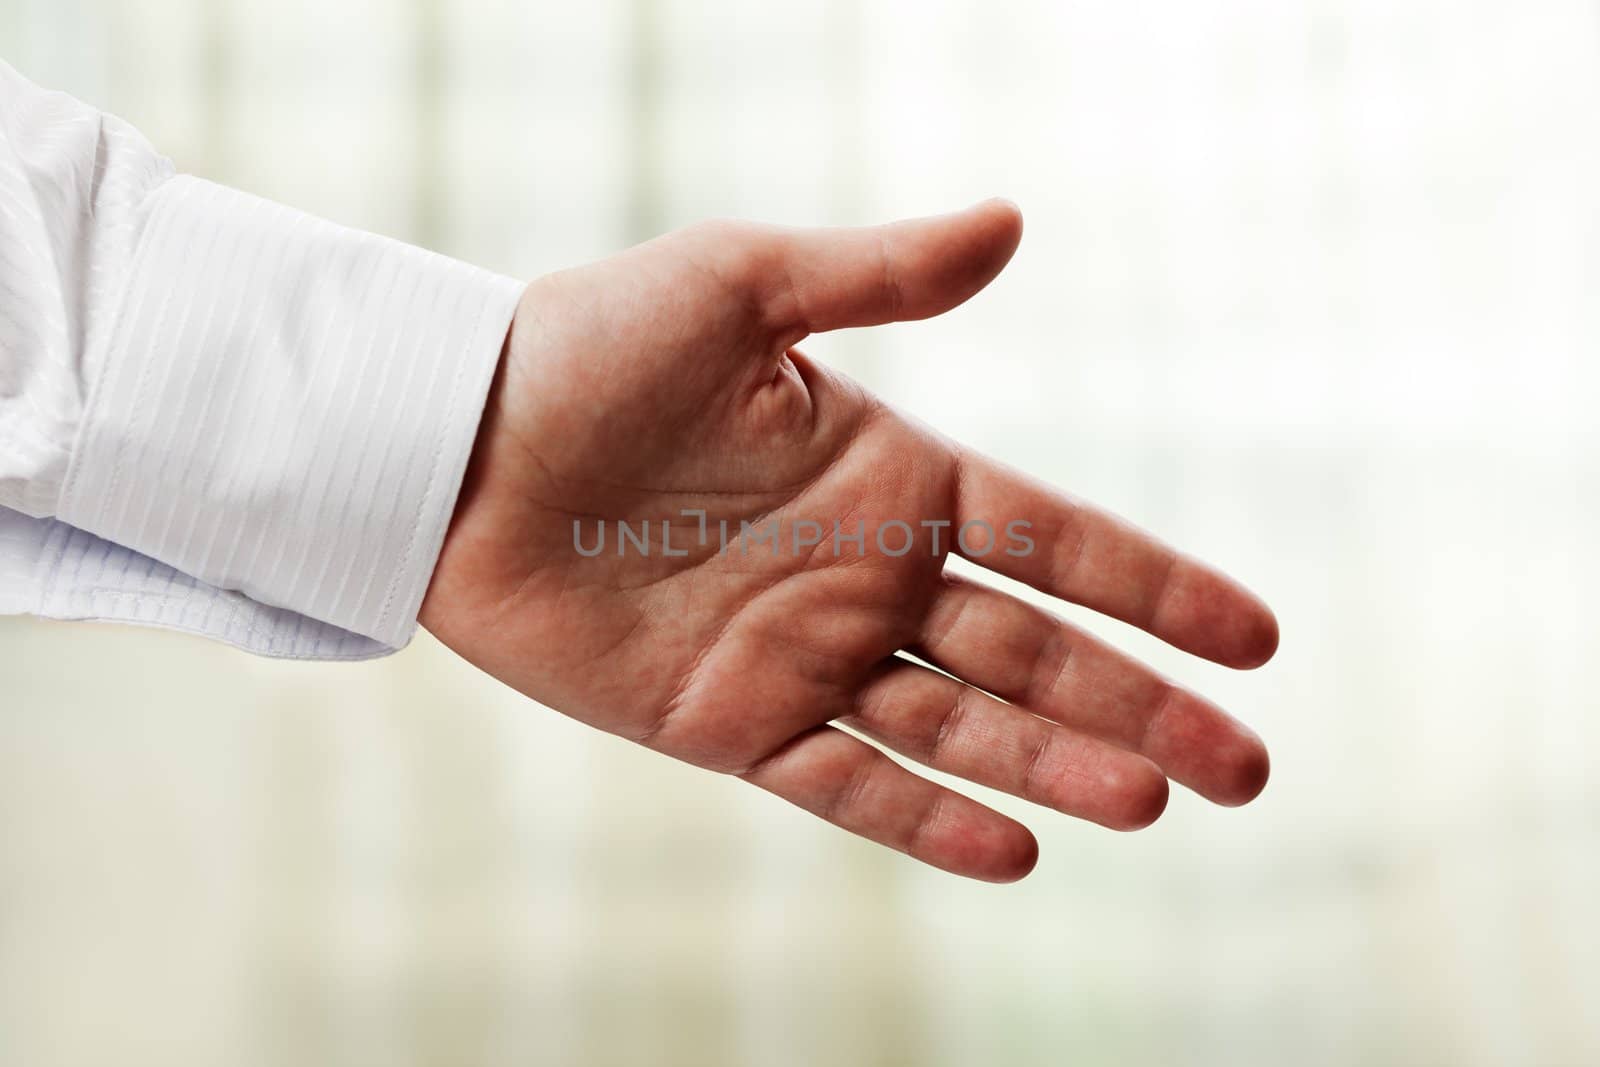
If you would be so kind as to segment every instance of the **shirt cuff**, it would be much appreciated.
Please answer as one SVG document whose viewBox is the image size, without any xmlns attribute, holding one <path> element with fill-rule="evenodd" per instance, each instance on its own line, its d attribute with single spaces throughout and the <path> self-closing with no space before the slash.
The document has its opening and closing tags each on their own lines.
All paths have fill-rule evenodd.
<svg viewBox="0 0 1600 1067">
<path fill-rule="evenodd" d="M 85 354 L 90 397 L 55 515 L 63 522 L 211 585 L 399 649 L 409 641 L 452 513 L 488 391 L 523 284 L 396 241 L 342 227 L 203 180 L 178 175 L 154 190 L 105 350 Z"/>
</svg>

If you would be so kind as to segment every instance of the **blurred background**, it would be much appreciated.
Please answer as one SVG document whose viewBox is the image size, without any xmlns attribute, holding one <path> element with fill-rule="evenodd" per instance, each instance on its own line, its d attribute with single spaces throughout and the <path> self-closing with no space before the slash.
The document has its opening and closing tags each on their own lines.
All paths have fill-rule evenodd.
<svg viewBox="0 0 1600 1067">
<path fill-rule="evenodd" d="M 590 258 L 710 214 L 802 223 L 866 223 L 1008 194 L 1029 219 L 1021 253 L 993 289 L 945 320 L 814 339 L 807 348 L 962 439 L 1114 508 L 1245 579 L 1279 610 L 1285 642 L 1276 662 L 1249 676 L 1191 661 L 1122 626 L 1075 617 L 1213 697 L 1257 727 L 1274 750 L 1274 781 L 1254 806 L 1228 812 L 1180 792 L 1154 829 L 1122 836 L 985 794 L 1039 831 L 1042 862 L 1019 886 L 970 885 L 869 846 L 751 789 L 595 734 L 502 689 L 423 636 L 404 655 L 358 667 L 271 663 L 173 634 L 0 619 L 0 1063 L 21 1065 L 892 1064 L 1582 1064 L 1600 1059 L 1600 704 L 1594 679 L 1600 586 L 1600 369 L 1600 7 L 1591 0 L 1253 0 L 753 4 L 729 0 L 318 0 L 0 0 L 0 53 L 28 76 L 122 114 L 189 171 L 524 277 Z"/>
</svg>

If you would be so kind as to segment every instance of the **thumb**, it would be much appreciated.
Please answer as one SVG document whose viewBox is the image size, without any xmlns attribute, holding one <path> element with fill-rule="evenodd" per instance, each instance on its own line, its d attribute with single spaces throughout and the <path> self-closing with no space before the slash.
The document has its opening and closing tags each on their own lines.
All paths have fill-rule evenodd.
<svg viewBox="0 0 1600 1067">
<path fill-rule="evenodd" d="M 962 304 L 992 281 L 1010 260 L 1022 236 L 1022 216 L 1012 202 L 995 198 L 956 213 L 906 220 L 873 227 L 789 230 L 781 233 L 766 305 L 771 319 L 779 331 L 808 333 L 933 317 Z"/>
</svg>

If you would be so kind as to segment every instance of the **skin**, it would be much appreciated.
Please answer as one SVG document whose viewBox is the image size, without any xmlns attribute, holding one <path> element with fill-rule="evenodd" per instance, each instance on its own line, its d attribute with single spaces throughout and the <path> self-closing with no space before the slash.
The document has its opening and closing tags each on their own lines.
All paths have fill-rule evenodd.
<svg viewBox="0 0 1600 1067">
<path fill-rule="evenodd" d="M 422 614 L 422 624 L 463 657 L 530 697 L 590 725 L 699 766 L 738 776 L 846 829 L 950 872 L 999 882 L 1021 878 L 1035 865 L 1038 844 L 1022 824 L 914 773 L 840 725 L 928 766 L 1118 830 L 1146 827 L 1165 809 L 1169 778 L 1222 805 L 1244 804 L 1268 779 L 1268 754 L 1256 735 L 1212 704 L 1071 625 L 1010 595 L 945 571 L 953 530 L 943 529 L 938 553 L 923 519 L 1030 521 L 1031 555 L 1006 555 L 1006 539 L 973 561 L 1060 598 L 1134 624 L 1184 650 L 1239 669 L 1262 665 L 1277 648 L 1278 627 L 1266 605 L 1235 582 L 1118 519 L 969 450 L 897 412 L 850 380 L 807 359 L 796 347 L 809 333 L 932 317 L 963 303 L 999 274 L 1021 239 L 1021 216 L 1012 204 L 993 200 L 959 213 L 865 229 L 792 230 L 732 222 L 704 223 L 529 285 L 515 316 L 459 503 Z M 916 547 L 898 558 L 876 549 L 871 532 L 893 518 L 912 525 Z M 779 518 L 784 543 L 738 551 L 739 522 L 767 523 Z M 615 520 L 650 524 L 652 553 L 617 552 Z M 832 520 L 869 530 L 866 550 L 831 551 Z M 806 519 L 828 523 L 821 546 L 792 550 L 791 524 Z M 591 550 L 604 519 L 607 550 L 589 559 L 574 548 L 573 520 Z M 717 522 L 728 519 L 735 547 L 718 552 Z M 661 553 L 661 520 L 672 522 L 674 557 Z M 707 545 L 683 509 L 706 510 Z M 986 547 L 974 530 L 972 557 Z"/>
</svg>

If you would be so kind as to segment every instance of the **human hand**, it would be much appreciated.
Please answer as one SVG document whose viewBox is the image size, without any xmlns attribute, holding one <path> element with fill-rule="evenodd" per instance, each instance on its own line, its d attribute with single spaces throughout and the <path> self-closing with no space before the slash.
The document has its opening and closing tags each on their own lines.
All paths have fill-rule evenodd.
<svg viewBox="0 0 1600 1067">
<path fill-rule="evenodd" d="M 1075 627 L 1015 597 L 944 570 L 952 549 L 998 573 L 1137 626 L 1185 650 L 1234 667 L 1257 667 L 1276 651 L 1277 625 L 1267 607 L 1236 583 L 1115 518 L 966 449 L 901 414 L 793 348 L 810 333 L 934 316 L 961 304 L 999 274 L 1020 241 L 1021 219 L 1013 205 L 991 201 L 957 214 L 867 229 L 791 230 L 728 222 L 702 224 L 531 284 L 519 304 L 458 507 L 422 611 L 422 624 L 462 656 L 522 692 L 581 721 L 700 766 L 736 775 L 856 833 L 954 873 L 1010 881 L 1030 871 L 1038 849 L 1028 829 L 971 799 L 920 777 L 834 724 L 844 724 L 926 765 L 1116 829 L 1142 828 L 1165 809 L 1170 778 L 1223 805 L 1246 803 L 1265 786 L 1269 759 L 1258 737 L 1219 709 Z M 649 531 L 649 554 L 621 538 L 617 522 Z M 779 541 L 754 543 L 777 520 Z M 589 556 L 604 526 L 605 550 Z M 848 537 L 864 529 L 863 552 Z"/>
</svg>

